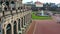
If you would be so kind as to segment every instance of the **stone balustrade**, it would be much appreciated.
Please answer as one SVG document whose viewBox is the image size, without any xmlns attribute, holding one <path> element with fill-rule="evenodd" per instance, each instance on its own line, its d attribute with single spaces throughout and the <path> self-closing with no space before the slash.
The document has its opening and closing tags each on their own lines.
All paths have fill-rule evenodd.
<svg viewBox="0 0 60 34">
<path fill-rule="evenodd" d="M 6 11 L 5 13 L 4 11 L 4 15 L 11 15 L 11 11 Z"/>
<path fill-rule="evenodd" d="M 13 15 L 18 13 L 21 13 L 21 15 L 23 14 L 23 15 L 26 15 L 29 14 L 31 11 L 25 11 L 24 12 L 22 11 L 20 12 L 20 10 L 17 10 L 17 11 L 16 10 L 13 10 L 13 11 L 2 11 L 0 12 L 0 18 L 2 19 L 4 17 L 4 18 L 7 18 L 7 17 L 12 16 L 12 13 Z M 6 17 L 6 16 L 8 16 Z M 21 12 L 22 12 L 22 13 Z"/>
<path fill-rule="evenodd" d="M 15 14 L 16 12 L 16 10 L 12 11 L 12 14 Z"/>
<path fill-rule="evenodd" d="M 19 13 L 20 13 L 20 10 L 16 11 Z"/>
</svg>

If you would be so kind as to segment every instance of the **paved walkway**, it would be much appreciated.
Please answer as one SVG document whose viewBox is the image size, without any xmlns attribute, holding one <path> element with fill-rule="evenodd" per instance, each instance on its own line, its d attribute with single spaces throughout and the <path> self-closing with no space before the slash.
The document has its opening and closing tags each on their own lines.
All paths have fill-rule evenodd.
<svg viewBox="0 0 60 34">
<path fill-rule="evenodd" d="M 58 24 L 52 20 L 34 20 L 32 24 L 34 25 L 31 25 L 28 31 L 27 30 L 27 34 L 60 34 L 60 24 Z M 34 24 L 35 22 L 35 26 Z"/>
<path fill-rule="evenodd" d="M 34 21 L 33 20 L 27 31 L 26 30 L 26 34 L 32 34 L 33 33 L 36 22 Z"/>
<path fill-rule="evenodd" d="M 42 21 L 39 20 L 35 22 L 37 23 L 34 25 L 36 25 L 34 30 L 33 34 L 60 34 L 60 24 L 58 24 L 52 21 L 44 20 L 45 21 L 41 20 Z"/>
</svg>

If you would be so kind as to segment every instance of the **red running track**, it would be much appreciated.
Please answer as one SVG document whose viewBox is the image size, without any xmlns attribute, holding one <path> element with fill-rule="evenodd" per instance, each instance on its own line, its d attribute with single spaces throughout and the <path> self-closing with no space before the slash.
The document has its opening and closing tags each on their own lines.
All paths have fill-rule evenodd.
<svg viewBox="0 0 60 34">
<path fill-rule="evenodd" d="M 31 25 L 31 29 L 32 28 L 31 30 L 30 28 L 29 30 L 30 32 L 27 34 L 60 34 L 60 24 L 58 24 L 52 20 L 34 20 L 33 24 L 35 22 L 34 30 L 33 31 L 33 33 L 31 33 L 32 31 L 30 31 L 33 29 L 33 28 L 32 27 Z"/>
</svg>

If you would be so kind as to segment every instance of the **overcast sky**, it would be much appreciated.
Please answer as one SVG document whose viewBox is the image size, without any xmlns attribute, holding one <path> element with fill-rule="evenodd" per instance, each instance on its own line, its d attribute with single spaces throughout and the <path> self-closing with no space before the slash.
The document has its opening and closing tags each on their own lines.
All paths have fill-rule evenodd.
<svg viewBox="0 0 60 34">
<path fill-rule="evenodd" d="M 58 4 L 56 3 L 60 3 L 60 0 L 38 0 L 39 1 L 43 3 L 47 3 L 46 2 L 50 3 L 50 2 Z M 23 0 L 23 4 L 24 3 L 32 1 L 34 2 L 37 1 L 37 0 Z"/>
</svg>

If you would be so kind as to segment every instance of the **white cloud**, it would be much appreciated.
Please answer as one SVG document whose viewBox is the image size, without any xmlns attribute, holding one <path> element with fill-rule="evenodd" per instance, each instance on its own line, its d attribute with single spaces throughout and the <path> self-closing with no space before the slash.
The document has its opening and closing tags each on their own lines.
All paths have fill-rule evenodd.
<svg viewBox="0 0 60 34">
<path fill-rule="evenodd" d="M 49 2 L 50 4 L 50 2 L 58 4 L 56 3 L 60 3 L 60 0 L 38 0 L 39 1 L 43 3 Z M 34 1 L 32 2 L 38 1 L 36 0 L 23 0 L 23 3 L 29 2 L 30 1 Z"/>
</svg>

